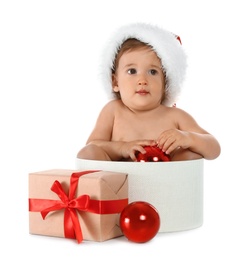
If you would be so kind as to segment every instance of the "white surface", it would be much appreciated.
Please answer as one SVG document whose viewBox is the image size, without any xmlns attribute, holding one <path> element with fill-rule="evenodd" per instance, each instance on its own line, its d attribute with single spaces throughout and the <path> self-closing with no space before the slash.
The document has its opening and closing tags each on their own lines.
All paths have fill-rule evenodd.
<svg viewBox="0 0 239 260">
<path fill-rule="evenodd" d="M 235 91 L 238 87 L 239 38 L 237 33 L 239 21 L 237 4 L 236 0 L 220 1 L 179 1 L 175 0 L 163 1 L 102 1 L 12 1 L 0 1 L 0 133 L 1 183 L 0 191 L 1 199 L 0 229 L 2 241 L 0 253 L 2 259 L 14 259 L 18 257 L 30 257 L 34 259 L 95 259 L 104 256 L 105 259 L 142 259 L 148 256 L 150 252 L 155 251 L 158 259 L 239 259 L 238 242 L 239 220 L 238 201 L 239 195 L 238 178 L 238 96 Z M 184 92 L 178 106 L 190 112 L 202 126 L 218 138 L 222 147 L 222 154 L 216 161 L 205 161 L 204 180 L 204 223 L 202 227 L 191 231 L 168 234 L 160 234 L 151 241 L 141 245 L 130 243 L 123 237 L 103 243 L 85 243 L 77 246 L 76 241 L 28 235 L 28 173 L 53 168 L 74 168 L 76 154 L 85 141 L 105 100 L 97 78 L 99 50 L 108 34 L 120 24 L 135 21 L 143 21 L 157 23 L 179 35 L 189 55 L 189 68 Z"/>
<path fill-rule="evenodd" d="M 92 170 L 100 170 L 127 173 L 128 175 L 128 192 L 129 203 L 136 201 L 145 201 L 153 205 L 157 210 L 160 216 L 161 224 L 159 232 L 170 232 L 187 230 L 199 227 L 203 224 L 203 167 L 204 159 L 181 162 L 170 162 L 164 163 L 146 162 L 110 162 L 91 160 L 76 159 L 76 169 L 82 171 L 91 169 Z"/>
</svg>

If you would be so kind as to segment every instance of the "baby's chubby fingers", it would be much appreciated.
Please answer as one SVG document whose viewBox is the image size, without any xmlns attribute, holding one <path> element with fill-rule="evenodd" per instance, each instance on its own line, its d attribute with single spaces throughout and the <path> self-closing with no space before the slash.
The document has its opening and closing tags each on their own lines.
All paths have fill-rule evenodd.
<svg viewBox="0 0 239 260">
<path fill-rule="evenodd" d="M 162 133 L 161 134 L 157 140 L 157 146 L 164 152 L 166 152 L 168 150 L 168 153 L 172 151 L 172 149 L 169 149 L 172 145 L 174 145 L 178 138 L 179 132 L 173 129 L 169 129 L 171 130 L 167 130 Z"/>
<path fill-rule="evenodd" d="M 176 142 L 174 143 L 173 143 L 164 150 L 164 151 L 166 154 L 170 154 L 172 152 L 176 149 L 179 148 L 179 147 Z"/>
<path fill-rule="evenodd" d="M 146 146 L 155 146 L 156 144 L 157 143 L 153 140 L 140 140 L 142 141 L 137 141 L 136 144 L 133 145 L 131 149 L 132 149 L 130 153 L 130 157 L 133 161 L 137 161 L 136 154 L 140 153 L 145 154 L 146 152 L 147 151 L 143 148 Z"/>
<path fill-rule="evenodd" d="M 136 155 L 139 153 L 145 154 L 146 152 L 144 148 L 140 145 L 136 145 L 132 146 L 129 152 L 129 157 L 130 157 L 132 161 L 136 161 L 137 160 Z"/>
<path fill-rule="evenodd" d="M 165 137 L 160 137 L 156 142 L 157 147 L 161 149 L 165 152 L 166 148 L 168 148 L 169 143 L 167 143 L 168 141 L 169 140 Z"/>
</svg>

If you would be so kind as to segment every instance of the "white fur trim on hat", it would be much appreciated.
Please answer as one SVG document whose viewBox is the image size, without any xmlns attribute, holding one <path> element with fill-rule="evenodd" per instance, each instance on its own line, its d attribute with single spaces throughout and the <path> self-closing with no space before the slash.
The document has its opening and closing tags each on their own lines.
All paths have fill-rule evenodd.
<svg viewBox="0 0 239 260">
<path fill-rule="evenodd" d="M 187 62 L 186 59 L 186 55 L 179 41 L 173 33 L 167 31 L 156 26 L 151 25 L 142 23 L 136 23 L 124 26 L 123 26 L 117 30 L 108 43 L 103 54 L 103 60 L 101 68 L 102 69 L 103 83 L 106 88 L 108 92 L 112 89 L 112 68 L 114 63 L 115 57 L 119 50 L 123 42 L 130 38 L 135 38 L 139 40 L 152 46 L 154 50 L 158 56 L 161 60 L 162 65 L 166 75 L 166 93 L 164 103 L 165 105 L 170 106 L 175 103 L 181 91 L 182 84 L 186 73 Z"/>
</svg>

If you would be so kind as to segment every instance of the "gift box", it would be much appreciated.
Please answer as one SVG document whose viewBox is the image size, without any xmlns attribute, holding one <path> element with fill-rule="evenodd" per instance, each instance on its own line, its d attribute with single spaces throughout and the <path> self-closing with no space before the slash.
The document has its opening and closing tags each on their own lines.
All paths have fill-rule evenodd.
<svg viewBox="0 0 239 260">
<path fill-rule="evenodd" d="M 83 240 L 104 241 L 116 237 L 121 236 L 122 234 L 119 224 L 120 213 L 128 203 L 128 177 L 126 173 L 113 172 L 109 171 L 81 171 L 58 169 L 48 170 L 29 174 L 29 232 L 33 234 L 71 238 L 76 238 L 79 243 Z"/>
</svg>

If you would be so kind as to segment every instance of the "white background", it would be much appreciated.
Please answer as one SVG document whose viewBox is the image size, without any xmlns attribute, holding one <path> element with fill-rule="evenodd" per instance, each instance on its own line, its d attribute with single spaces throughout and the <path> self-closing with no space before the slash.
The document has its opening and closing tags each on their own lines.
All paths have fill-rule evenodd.
<svg viewBox="0 0 239 260">
<path fill-rule="evenodd" d="M 5 259 L 13 259 L 14 254 L 20 257 L 30 256 L 35 259 L 90 259 L 101 257 L 108 259 L 134 259 L 154 256 L 159 259 L 217 259 L 238 259 L 238 240 L 239 224 L 238 201 L 239 197 L 238 180 L 238 91 L 239 86 L 238 73 L 239 46 L 237 1 L 206 0 L 196 1 L 178 0 L 116 1 L 110 0 L 90 1 L 23 1 L 2 0 L 0 4 L 0 158 L 1 181 L 0 190 L 1 197 L 0 214 L 1 254 L 5 255 Z M 222 152 L 219 158 L 213 161 L 205 161 L 204 178 L 204 223 L 202 227 L 191 231 L 167 234 L 159 234 L 150 242 L 143 244 L 131 243 L 124 237 L 101 243 L 85 242 L 79 245 L 74 240 L 28 235 L 28 173 L 53 168 L 75 168 L 75 155 L 84 144 L 93 126 L 99 110 L 107 100 L 99 79 L 99 67 L 101 50 L 111 33 L 118 27 L 129 22 L 144 22 L 156 24 L 179 35 L 189 58 L 189 66 L 182 96 L 177 106 L 184 109 L 193 115 L 200 125 L 218 138 L 222 148 Z"/>
</svg>

